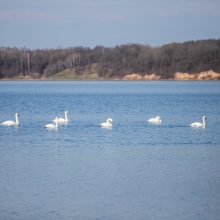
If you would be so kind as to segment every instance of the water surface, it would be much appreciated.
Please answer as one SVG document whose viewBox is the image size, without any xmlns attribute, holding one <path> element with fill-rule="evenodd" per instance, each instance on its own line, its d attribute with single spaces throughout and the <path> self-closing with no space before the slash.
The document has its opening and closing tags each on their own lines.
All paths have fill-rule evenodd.
<svg viewBox="0 0 220 220">
<path fill-rule="evenodd" d="M 220 215 L 220 158 L 220 82 L 171 82 L 167 81 L 149 82 L 93 82 L 89 81 L 77 82 L 39 82 L 5 81 L 0 83 L 0 122 L 10 119 L 14 119 L 14 112 L 20 112 L 20 126 L 16 128 L 0 127 L 0 219 L 75 219 L 79 220 L 84 219 L 135 220 L 143 219 L 183 220 L 187 219 L 200 220 L 218 220 Z M 64 110 L 69 110 L 69 124 L 65 126 L 60 126 L 57 131 L 48 131 L 43 128 L 44 124 L 50 123 L 55 116 L 63 117 Z M 200 121 L 204 113 L 207 117 L 207 127 L 203 129 L 194 129 L 188 126 L 191 122 Z M 109 117 L 113 118 L 113 129 L 101 129 L 98 125 Z M 161 125 L 156 126 L 148 124 L 146 120 L 159 114 L 162 120 Z"/>
</svg>

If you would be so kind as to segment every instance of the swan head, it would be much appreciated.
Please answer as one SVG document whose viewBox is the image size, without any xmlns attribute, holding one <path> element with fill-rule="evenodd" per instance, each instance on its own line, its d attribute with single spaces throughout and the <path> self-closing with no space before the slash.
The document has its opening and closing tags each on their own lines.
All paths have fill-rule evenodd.
<svg viewBox="0 0 220 220">
<path fill-rule="evenodd" d="M 66 111 L 63 113 L 68 114 L 68 111 Z"/>
<path fill-rule="evenodd" d="M 203 119 L 207 119 L 207 118 L 204 114 Z"/>
<path fill-rule="evenodd" d="M 17 112 L 15 115 L 18 117 L 21 115 Z"/>
<path fill-rule="evenodd" d="M 112 118 L 108 118 L 107 121 L 108 123 L 112 123 L 113 121 L 113 119 Z"/>
<path fill-rule="evenodd" d="M 156 116 L 156 119 L 159 120 L 160 120 L 160 116 Z"/>
</svg>

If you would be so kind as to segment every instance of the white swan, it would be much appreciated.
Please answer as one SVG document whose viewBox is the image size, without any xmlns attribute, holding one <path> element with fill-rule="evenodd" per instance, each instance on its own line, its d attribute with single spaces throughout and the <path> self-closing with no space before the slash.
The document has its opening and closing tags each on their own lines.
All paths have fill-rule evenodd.
<svg viewBox="0 0 220 220">
<path fill-rule="evenodd" d="M 106 121 L 106 122 L 101 123 L 100 126 L 103 127 L 112 127 L 113 118 L 112 120 L 112 118 L 108 118 Z"/>
<path fill-rule="evenodd" d="M 68 116 L 68 111 L 65 111 L 64 113 L 64 117 L 66 118 L 59 118 L 57 117 L 52 120 L 55 124 L 56 121 L 58 124 L 67 123 L 68 123 L 68 119 L 67 114 Z"/>
<path fill-rule="evenodd" d="M 19 113 L 16 113 L 15 116 L 15 121 L 9 120 L 1 123 L 0 125 L 5 126 L 18 126 L 19 124 Z"/>
<path fill-rule="evenodd" d="M 55 124 L 49 123 L 51 124 L 46 124 L 44 127 L 44 128 L 49 129 L 57 129 L 58 127 L 58 122 L 57 121 L 58 117 L 54 118 L 56 119 L 55 122 Z"/>
<path fill-rule="evenodd" d="M 159 116 L 154 117 L 156 118 L 152 118 L 147 121 L 150 123 L 158 124 L 161 123 L 161 120 Z"/>
<path fill-rule="evenodd" d="M 195 122 L 190 124 L 191 127 L 205 127 L 206 125 L 206 121 L 204 121 L 208 118 L 205 116 L 203 116 L 202 119 L 202 123 L 200 122 Z"/>
</svg>

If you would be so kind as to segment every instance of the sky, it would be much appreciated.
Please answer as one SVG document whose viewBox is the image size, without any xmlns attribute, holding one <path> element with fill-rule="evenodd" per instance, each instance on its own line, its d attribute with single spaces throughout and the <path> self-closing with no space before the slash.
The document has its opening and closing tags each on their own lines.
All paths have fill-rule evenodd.
<svg viewBox="0 0 220 220">
<path fill-rule="evenodd" d="M 121 0 L 0 0 L 0 47 L 24 47 L 32 49 L 43 48 L 62 48 L 79 46 L 92 48 L 98 45 L 102 45 L 108 47 L 113 47 L 117 45 L 135 43 L 153 46 L 160 46 L 167 43 L 206 39 L 220 39 L 220 0 Z"/>
</svg>

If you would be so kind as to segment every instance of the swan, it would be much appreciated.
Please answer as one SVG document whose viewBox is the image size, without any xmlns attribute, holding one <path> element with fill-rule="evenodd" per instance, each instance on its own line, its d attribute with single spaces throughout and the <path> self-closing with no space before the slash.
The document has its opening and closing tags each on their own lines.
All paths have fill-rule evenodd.
<svg viewBox="0 0 220 220">
<path fill-rule="evenodd" d="M 206 125 L 206 121 L 204 121 L 208 118 L 204 115 L 202 118 L 202 123 L 200 122 L 195 122 L 190 124 L 191 127 L 205 127 Z"/>
<path fill-rule="evenodd" d="M 58 122 L 57 121 L 58 117 L 54 118 L 56 119 L 55 122 L 55 124 L 49 123 L 51 124 L 46 124 L 44 127 L 44 128 L 49 129 L 57 129 L 58 127 Z"/>
<path fill-rule="evenodd" d="M 19 113 L 15 113 L 15 121 L 9 120 L 1 123 L 0 125 L 5 126 L 18 126 L 19 124 Z"/>
<path fill-rule="evenodd" d="M 101 123 L 100 126 L 103 127 L 112 127 L 113 118 L 112 120 L 112 118 L 108 118 L 106 121 L 106 122 Z"/>
<path fill-rule="evenodd" d="M 64 114 L 64 118 L 59 118 L 57 117 L 52 120 L 55 124 L 56 120 L 58 124 L 67 123 L 68 123 L 68 119 L 67 114 L 68 116 L 68 111 L 65 111 Z"/>
<path fill-rule="evenodd" d="M 161 123 L 161 121 L 160 116 L 156 116 L 155 118 L 151 118 L 147 121 L 150 123 L 154 123 L 157 124 Z"/>
</svg>

